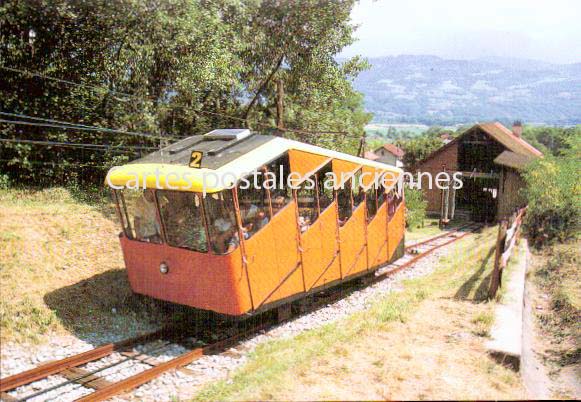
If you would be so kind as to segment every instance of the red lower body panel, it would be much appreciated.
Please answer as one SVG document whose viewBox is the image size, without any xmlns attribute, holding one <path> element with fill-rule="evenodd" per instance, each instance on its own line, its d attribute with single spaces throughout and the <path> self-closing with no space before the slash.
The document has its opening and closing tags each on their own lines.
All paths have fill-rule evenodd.
<svg viewBox="0 0 581 402">
<path fill-rule="evenodd" d="M 222 256 L 195 252 L 162 244 L 155 244 L 131 240 L 122 235 L 120 240 L 130 284 L 134 292 L 159 299 L 230 315 L 240 315 L 252 310 L 246 275 L 242 263 L 240 248 L 228 255 Z M 166 263 L 170 270 L 165 274 L 160 272 L 160 263 Z"/>
</svg>

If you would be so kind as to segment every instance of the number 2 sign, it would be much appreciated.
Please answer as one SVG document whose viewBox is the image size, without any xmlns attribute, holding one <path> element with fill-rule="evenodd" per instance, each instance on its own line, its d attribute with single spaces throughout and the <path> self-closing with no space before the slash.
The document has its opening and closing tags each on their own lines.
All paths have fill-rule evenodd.
<svg viewBox="0 0 581 402">
<path fill-rule="evenodd" d="M 194 168 L 201 168 L 201 164 L 203 155 L 203 153 L 199 151 L 192 151 L 189 164 L 189 167 Z"/>
</svg>

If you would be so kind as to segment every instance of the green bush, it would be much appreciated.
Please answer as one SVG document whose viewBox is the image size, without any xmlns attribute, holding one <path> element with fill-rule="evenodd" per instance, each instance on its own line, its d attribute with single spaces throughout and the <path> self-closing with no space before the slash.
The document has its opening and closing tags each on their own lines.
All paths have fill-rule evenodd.
<svg viewBox="0 0 581 402">
<path fill-rule="evenodd" d="M 412 229 L 417 227 L 422 224 L 424 219 L 426 218 L 426 214 L 427 202 L 424 198 L 423 192 L 418 189 L 406 187 L 405 200 L 406 198 L 406 226 Z"/>
<path fill-rule="evenodd" d="M 8 175 L 0 173 L 0 189 L 8 189 L 10 186 L 10 180 Z"/>
<path fill-rule="evenodd" d="M 548 157 L 537 160 L 528 166 L 523 175 L 527 185 L 523 191 L 528 201 L 528 209 L 525 221 L 525 227 L 534 246 L 539 247 L 557 241 L 561 242 L 578 235 L 580 227 L 581 203 L 580 164 L 580 149 L 578 144 L 574 144 L 571 150 L 560 157 Z"/>
</svg>

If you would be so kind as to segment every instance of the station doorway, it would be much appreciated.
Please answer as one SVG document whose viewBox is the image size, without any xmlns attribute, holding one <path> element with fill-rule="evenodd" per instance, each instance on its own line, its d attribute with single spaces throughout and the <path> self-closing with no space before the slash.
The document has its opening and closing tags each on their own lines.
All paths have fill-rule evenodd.
<svg viewBox="0 0 581 402">
<path fill-rule="evenodd" d="M 496 177 L 470 177 L 462 176 L 463 187 L 455 191 L 455 209 L 460 214 L 469 215 L 469 219 L 476 222 L 492 222 L 496 219 L 498 207 L 498 201 L 499 179 Z"/>
</svg>

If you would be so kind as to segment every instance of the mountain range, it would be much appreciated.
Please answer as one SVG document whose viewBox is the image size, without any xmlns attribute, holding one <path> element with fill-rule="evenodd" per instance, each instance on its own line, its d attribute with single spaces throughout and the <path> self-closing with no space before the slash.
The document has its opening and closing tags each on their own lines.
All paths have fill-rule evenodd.
<svg viewBox="0 0 581 402">
<path fill-rule="evenodd" d="M 404 55 L 368 59 L 372 67 L 359 75 L 354 82 L 354 87 L 365 95 L 365 109 L 374 114 L 374 123 L 410 123 L 450 125 L 478 121 L 497 120 L 508 123 L 518 119 L 528 124 L 545 124 L 564 125 L 581 124 L 581 63 L 569 64 L 554 64 L 533 60 L 502 58 L 486 58 L 471 60 L 453 60 L 432 56 L 418 56 Z"/>
</svg>

